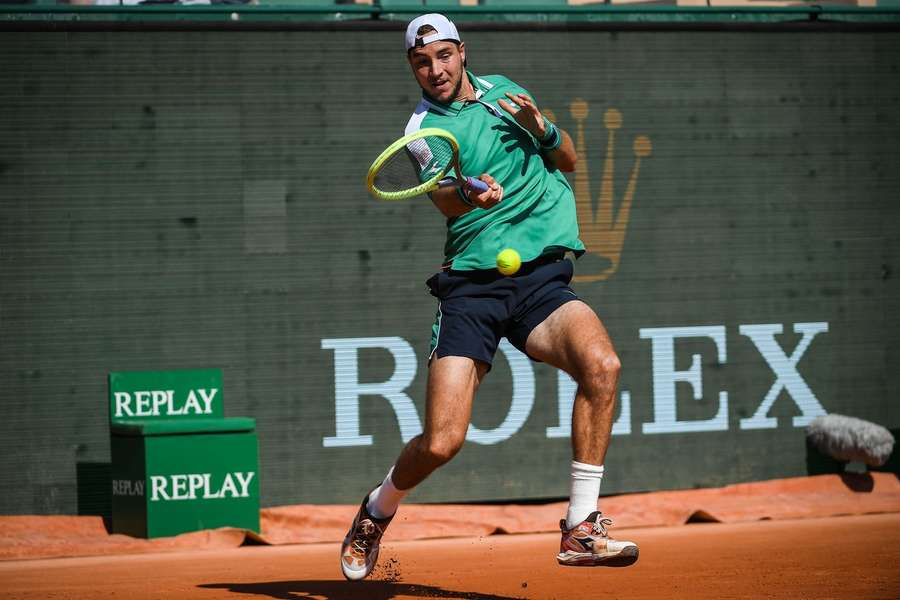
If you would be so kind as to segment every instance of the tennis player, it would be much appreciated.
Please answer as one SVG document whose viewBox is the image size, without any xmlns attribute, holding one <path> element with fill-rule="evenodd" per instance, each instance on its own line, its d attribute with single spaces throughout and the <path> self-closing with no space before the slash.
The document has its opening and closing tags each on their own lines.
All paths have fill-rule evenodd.
<svg viewBox="0 0 900 600">
<path fill-rule="evenodd" d="M 573 171 L 577 158 L 570 136 L 543 116 L 529 92 L 501 75 L 476 76 L 466 68 L 466 49 L 454 24 L 441 14 L 427 14 L 410 21 L 404 37 L 408 60 L 423 95 L 406 127 L 406 135 L 428 126 L 448 130 L 459 140 L 461 171 L 490 184 L 484 193 L 464 188 L 444 188 L 432 193 L 431 200 L 448 221 L 444 269 L 427 281 L 432 294 L 440 300 L 432 335 L 424 431 L 407 444 L 381 484 L 366 496 L 342 545 L 341 568 L 348 580 L 367 577 L 377 562 L 380 540 L 405 495 L 458 452 L 465 441 L 475 392 L 489 369 L 502 336 L 534 360 L 545 362 L 569 373 L 578 384 L 573 410 L 570 504 L 560 524 L 562 535 L 558 562 L 562 565 L 630 565 L 638 559 L 638 545 L 609 538 L 611 519 L 597 510 L 606 451 L 609 443 L 620 362 L 600 318 L 569 287 L 574 268 L 566 253 L 583 254 L 584 247 L 578 236 L 574 193 L 561 171 Z M 505 247 L 516 248 L 524 262 L 513 277 L 503 277 L 496 269 L 496 254 Z M 430 157 L 417 156 L 421 170 L 426 171 Z"/>
</svg>

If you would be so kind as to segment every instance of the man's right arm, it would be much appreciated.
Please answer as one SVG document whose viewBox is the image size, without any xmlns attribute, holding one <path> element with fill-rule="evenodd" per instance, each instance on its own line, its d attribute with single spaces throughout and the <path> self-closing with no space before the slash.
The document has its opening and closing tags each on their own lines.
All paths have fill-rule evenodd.
<svg viewBox="0 0 900 600">
<path fill-rule="evenodd" d="M 489 188 L 485 192 L 479 193 L 464 186 L 460 188 L 442 188 L 435 191 L 430 194 L 432 201 L 441 213 L 447 218 L 454 217 L 467 213 L 475 208 L 489 209 L 499 203 L 503 196 L 503 189 L 491 175 L 483 174 L 478 178 L 488 184 Z"/>
</svg>

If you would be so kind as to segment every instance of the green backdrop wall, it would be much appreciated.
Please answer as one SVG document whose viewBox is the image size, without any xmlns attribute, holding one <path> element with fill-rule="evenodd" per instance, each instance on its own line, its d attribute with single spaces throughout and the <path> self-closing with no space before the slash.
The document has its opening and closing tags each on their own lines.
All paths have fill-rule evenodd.
<svg viewBox="0 0 900 600">
<path fill-rule="evenodd" d="M 0 35 L 0 448 L 0 513 L 87 513 L 105 497 L 91 493 L 110 457 L 105 379 L 110 370 L 222 367 L 226 415 L 256 417 L 260 443 L 262 505 L 356 501 L 384 475 L 403 443 L 421 427 L 430 325 L 437 305 L 423 283 L 441 262 L 444 223 L 427 199 L 381 205 L 366 195 L 363 176 L 374 155 L 401 133 L 420 94 L 403 59 L 400 31 L 70 32 Z M 803 425 L 818 413 L 838 411 L 897 428 L 900 219 L 900 38 L 895 33 L 464 31 L 470 66 L 477 74 L 502 73 L 523 84 L 577 141 L 581 161 L 573 177 L 588 255 L 578 262 L 576 290 L 604 319 L 623 361 L 620 402 L 603 493 L 706 486 L 808 473 Z M 418 501 L 550 498 L 567 494 L 569 380 L 504 348 L 476 401 L 470 440 L 457 458 L 413 494 Z"/>
</svg>

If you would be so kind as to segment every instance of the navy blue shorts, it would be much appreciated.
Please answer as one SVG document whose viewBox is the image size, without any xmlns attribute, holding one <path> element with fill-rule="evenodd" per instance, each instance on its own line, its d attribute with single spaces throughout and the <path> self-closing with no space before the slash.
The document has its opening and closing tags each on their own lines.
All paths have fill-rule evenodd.
<svg viewBox="0 0 900 600">
<path fill-rule="evenodd" d="M 502 337 L 506 337 L 512 345 L 524 353 L 526 341 L 531 331 L 560 306 L 578 297 L 569 286 L 573 273 L 573 262 L 560 255 L 538 259 L 524 264 L 514 276 L 506 277 L 493 270 L 469 271 L 445 271 L 432 276 L 427 282 L 432 294 L 440 300 L 432 333 L 430 357 L 461 356 L 484 362 L 490 366 Z"/>
</svg>

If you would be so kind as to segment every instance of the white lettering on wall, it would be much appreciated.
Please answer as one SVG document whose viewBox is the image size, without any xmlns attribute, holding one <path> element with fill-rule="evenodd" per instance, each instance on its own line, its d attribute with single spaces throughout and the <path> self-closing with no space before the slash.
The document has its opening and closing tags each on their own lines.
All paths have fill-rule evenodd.
<svg viewBox="0 0 900 600">
<path fill-rule="evenodd" d="M 725 326 L 700 326 L 696 327 L 644 328 L 639 330 L 640 339 L 651 339 L 654 422 L 644 423 L 641 430 L 646 434 L 710 431 L 723 431 L 728 429 L 728 394 L 724 391 L 719 392 L 719 406 L 716 415 L 709 419 L 701 420 L 679 421 L 676 415 L 676 382 L 688 383 L 692 389 L 694 399 L 699 400 L 703 398 L 701 360 L 700 354 L 693 354 L 691 366 L 686 370 L 678 372 L 675 368 L 675 339 L 703 337 L 712 339 L 716 344 L 718 364 L 724 364 L 726 360 Z"/>
<path fill-rule="evenodd" d="M 787 391 L 803 415 L 793 417 L 793 427 L 803 427 L 816 417 L 827 413 L 797 370 L 797 364 L 817 334 L 828 331 L 828 323 L 822 322 L 813 323 L 795 323 L 792 330 L 803 335 L 791 356 L 786 355 L 775 339 L 775 335 L 782 333 L 783 327 L 779 324 L 741 325 L 739 329 L 740 333 L 750 338 L 777 377 L 757 410 L 751 417 L 740 420 L 740 429 L 760 429 L 777 427 L 777 418 L 766 416 L 782 390 Z"/>
<path fill-rule="evenodd" d="M 373 435 L 360 432 L 359 404 L 361 396 L 380 396 L 388 401 L 398 421 L 402 441 L 407 442 L 422 432 L 421 421 L 407 390 L 416 376 L 417 361 L 410 343 L 399 337 L 323 339 L 320 347 L 334 351 L 335 377 L 335 435 L 323 438 L 324 447 L 368 446 L 373 444 Z M 687 384 L 695 401 L 704 398 L 701 354 L 692 354 L 690 368 L 677 370 L 675 364 L 676 341 L 690 338 L 704 338 L 712 341 L 715 348 L 715 362 L 721 366 L 727 361 L 725 325 L 639 328 L 639 338 L 650 339 L 653 421 L 642 424 L 641 433 L 648 434 L 724 431 L 729 430 L 728 391 L 718 390 L 714 416 L 707 419 L 678 420 L 677 383 Z M 802 414 L 793 418 L 793 427 L 804 427 L 815 417 L 827 413 L 797 370 L 797 365 L 816 335 L 828 331 L 828 322 L 794 323 L 793 330 L 803 336 L 789 357 L 774 338 L 783 331 L 781 324 L 740 325 L 739 332 L 751 340 L 775 376 L 775 381 L 753 415 L 740 421 L 740 429 L 777 428 L 777 419 L 766 416 L 782 390 L 789 394 Z M 509 363 L 512 373 L 512 400 L 509 411 L 500 425 L 493 429 L 481 429 L 470 423 L 466 440 L 480 444 L 497 444 L 515 435 L 527 421 L 535 403 L 535 372 L 529 359 L 504 339 L 498 348 Z M 563 371 L 557 371 L 557 424 L 546 428 L 546 438 L 571 437 L 572 413 L 577 383 Z M 386 382 L 359 382 L 359 349 L 378 348 L 389 351 L 395 362 L 394 372 Z M 612 428 L 612 435 L 631 435 L 632 399 L 630 391 L 622 390 L 619 398 L 620 412 Z M 117 415 L 143 409 L 132 407 L 130 399 L 115 397 Z M 169 486 L 158 489 L 160 494 L 182 493 Z M 208 409 L 215 391 L 208 395 L 199 390 Z M 157 400 L 153 399 L 154 412 Z"/>
<path fill-rule="evenodd" d="M 415 378 L 417 365 L 415 354 L 410 344 L 401 337 L 376 337 L 368 338 L 323 339 L 320 348 L 334 350 L 335 378 L 335 435 L 323 438 L 323 447 L 364 446 L 373 444 L 373 436 L 360 434 L 359 407 L 360 395 L 376 395 L 387 399 L 397 418 L 403 443 L 422 433 L 422 426 L 414 404 L 406 390 Z M 381 348 L 391 353 L 395 362 L 394 372 L 387 381 L 374 383 L 359 382 L 358 351 L 364 348 Z"/>
</svg>

